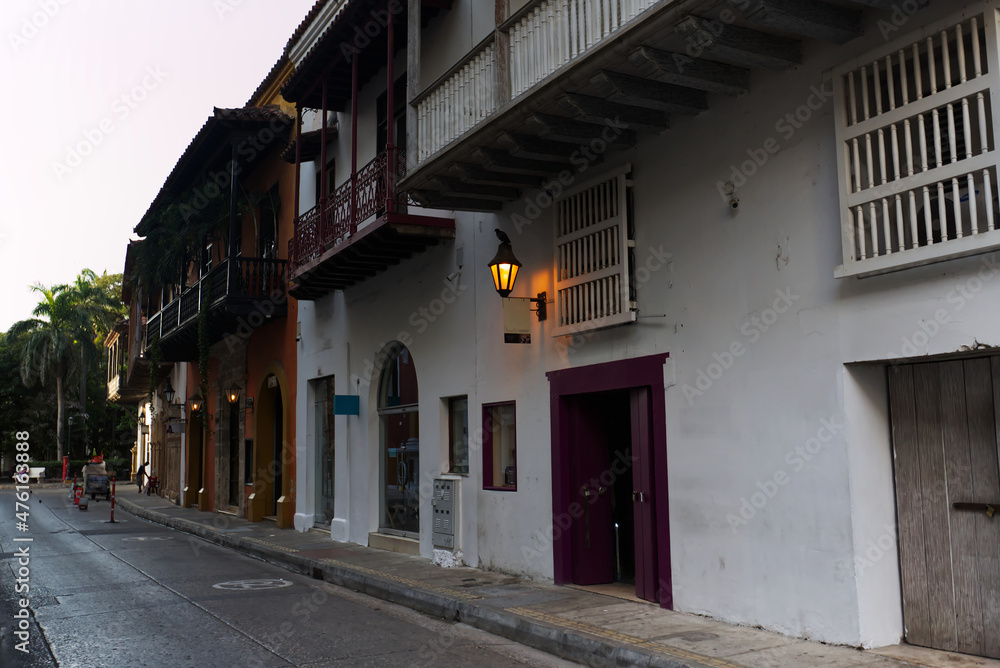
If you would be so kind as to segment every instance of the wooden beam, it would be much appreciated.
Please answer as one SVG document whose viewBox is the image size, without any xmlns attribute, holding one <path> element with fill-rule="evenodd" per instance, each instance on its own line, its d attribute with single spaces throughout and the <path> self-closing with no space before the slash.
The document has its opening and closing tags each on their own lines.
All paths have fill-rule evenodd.
<svg viewBox="0 0 1000 668">
<path fill-rule="evenodd" d="M 752 29 L 695 16 L 688 16 L 676 25 L 679 34 L 687 36 L 692 47 L 712 56 L 741 66 L 785 70 L 802 63 L 801 45 L 799 41 L 757 31 Z"/>
<path fill-rule="evenodd" d="M 595 86 L 601 96 L 613 102 L 636 107 L 654 109 L 670 113 L 697 114 L 708 109 L 707 95 L 704 91 L 611 71 L 602 71 L 590 79 L 591 84 Z"/>
<path fill-rule="evenodd" d="M 470 163 L 453 163 L 449 168 L 452 174 L 466 182 L 481 185 L 490 185 L 534 188 L 540 185 L 541 179 L 535 176 L 522 174 L 502 173 L 488 170 L 478 165 Z"/>
<path fill-rule="evenodd" d="M 616 123 L 613 119 L 606 119 L 605 123 L 599 124 L 546 114 L 536 113 L 528 117 L 527 125 L 535 130 L 541 137 L 558 141 L 574 142 L 586 147 L 596 140 L 601 140 L 608 146 L 621 149 L 629 148 L 635 145 L 637 138 L 635 130 L 623 129 L 623 124 Z"/>
<path fill-rule="evenodd" d="M 610 101 L 603 98 L 573 93 L 565 93 L 558 98 L 560 106 L 580 120 L 600 123 L 603 119 L 613 119 L 633 130 L 661 132 L 669 127 L 668 115 L 662 111 L 645 107 L 637 107 Z"/>
<path fill-rule="evenodd" d="M 510 153 L 515 156 L 523 158 L 563 161 L 568 159 L 581 148 L 579 144 L 569 143 L 544 139 L 526 134 L 503 132 L 498 137 L 497 142 Z"/>
<path fill-rule="evenodd" d="M 731 65 L 692 57 L 685 54 L 664 51 L 647 46 L 640 46 L 630 53 L 629 60 L 644 77 L 662 82 L 696 89 L 708 92 L 735 95 L 743 94 L 749 90 L 749 70 Z"/>
<path fill-rule="evenodd" d="M 468 197 L 499 200 L 516 200 L 519 196 L 519 190 L 513 187 L 497 186 L 482 186 L 466 183 L 457 179 L 440 176 L 434 176 L 428 181 L 431 186 L 446 196 L 455 197 Z"/>
<path fill-rule="evenodd" d="M 839 44 L 844 44 L 862 35 L 860 10 L 834 6 L 818 0 L 752 0 L 743 14 L 748 24 L 801 36 Z"/>
<path fill-rule="evenodd" d="M 473 151 L 473 155 L 482 161 L 484 167 L 491 171 L 518 174 L 531 174 L 543 177 L 558 173 L 570 167 L 569 162 L 556 162 L 521 158 L 515 157 L 501 149 L 482 147 Z"/>
</svg>

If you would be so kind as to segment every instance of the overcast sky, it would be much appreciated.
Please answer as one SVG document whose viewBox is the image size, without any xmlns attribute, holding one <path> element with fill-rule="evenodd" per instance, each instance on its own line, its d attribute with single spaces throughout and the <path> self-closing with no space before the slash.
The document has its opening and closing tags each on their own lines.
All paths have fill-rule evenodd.
<svg viewBox="0 0 1000 668">
<path fill-rule="evenodd" d="M 0 218 L 0 331 L 29 316 L 38 298 L 28 287 L 38 281 L 46 285 L 69 282 L 84 268 L 118 274 L 123 269 L 125 250 L 133 229 L 174 165 L 214 107 L 241 107 L 267 74 L 314 0 L 0 0 L 0 82 L 7 92 L 2 106 L 0 188 L 5 203 Z"/>
</svg>

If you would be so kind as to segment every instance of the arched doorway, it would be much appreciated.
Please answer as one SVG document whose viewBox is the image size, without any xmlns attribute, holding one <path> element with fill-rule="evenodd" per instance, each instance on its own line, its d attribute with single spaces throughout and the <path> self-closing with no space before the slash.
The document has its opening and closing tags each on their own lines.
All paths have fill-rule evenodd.
<svg viewBox="0 0 1000 668">
<path fill-rule="evenodd" d="M 416 372 L 409 349 L 396 343 L 382 371 L 379 384 L 378 403 L 380 446 L 380 532 L 417 538 L 419 534 L 419 438 L 418 392 Z"/>
<path fill-rule="evenodd" d="M 278 512 L 278 501 L 286 489 L 284 482 L 285 469 L 284 404 L 281 386 L 276 376 L 272 374 L 267 377 L 258 393 L 257 404 L 255 411 L 256 418 L 254 468 L 254 493 L 260 495 L 264 516 L 276 516 Z"/>
</svg>

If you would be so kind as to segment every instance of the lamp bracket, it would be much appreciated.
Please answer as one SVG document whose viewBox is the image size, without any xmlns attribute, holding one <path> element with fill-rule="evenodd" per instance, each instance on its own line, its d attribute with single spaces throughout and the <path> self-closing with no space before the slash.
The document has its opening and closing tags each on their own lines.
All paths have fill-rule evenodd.
<svg viewBox="0 0 1000 668">
<path fill-rule="evenodd" d="M 506 297 L 509 299 L 516 299 L 529 301 L 535 304 L 536 308 L 531 310 L 536 313 L 538 321 L 543 323 L 547 318 L 547 293 L 544 291 L 539 293 L 536 298 L 524 297 Z"/>
</svg>

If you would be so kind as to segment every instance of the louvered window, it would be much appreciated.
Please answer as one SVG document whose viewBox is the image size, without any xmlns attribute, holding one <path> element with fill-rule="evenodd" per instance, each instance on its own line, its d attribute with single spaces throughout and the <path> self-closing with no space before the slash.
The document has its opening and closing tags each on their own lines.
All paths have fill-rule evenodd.
<svg viewBox="0 0 1000 668">
<path fill-rule="evenodd" d="M 557 320 L 554 334 L 559 336 L 623 324 L 635 320 L 635 303 L 631 294 L 631 258 L 634 245 L 631 223 L 631 182 L 628 178 L 630 167 L 626 165 L 615 173 L 570 190 L 556 202 L 557 214 L 555 247 L 556 251 L 556 306 Z"/>
<path fill-rule="evenodd" d="M 999 117 L 990 97 L 997 87 L 998 59 L 997 10 L 1000 0 L 980 3 L 834 70 L 843 250 L 843 265 L 837 269 L 836 276 L 876 274 L 982 252 L 1000 247 L 995 130 Z"/>
</svg>

